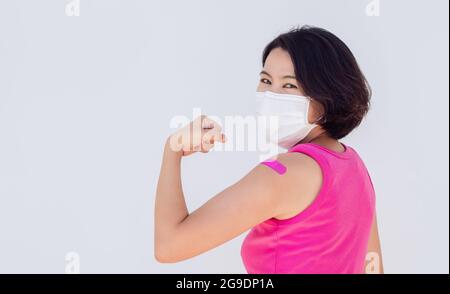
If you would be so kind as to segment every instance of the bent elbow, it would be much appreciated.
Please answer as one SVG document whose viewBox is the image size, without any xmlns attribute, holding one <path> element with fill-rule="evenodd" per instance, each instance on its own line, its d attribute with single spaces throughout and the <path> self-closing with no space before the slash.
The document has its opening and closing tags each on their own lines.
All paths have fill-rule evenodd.
<svg viewBox="0 0 450 294">
<path fill-rule="evenodd" d="M 182 245 L 186 243 L 184 240 L 180 239 L 178 235 L 175 231 L 171 231 L 170 233 L 162 235 L 160 234 L 155 234 L 154 245 L 154 257 L 157 262 L 162 263 L 176 263 L 184 260 L 188 258 L 189 256 L 186 251 L 186 247 Z"/>
<path fill-rule="evenodd" d="M 157 262 L 165 264 L 170 263 L 175 263 L 180 261 L 183 259 L 178 258 L 173 252 L 172 250 L 168 250 L 169 246 L 164 245 L 160 244 L 162 245 L 155 245 L 154 253 L 154 257 Z"/>
<path fill-rule="evenodd" d="M 154 256 L 155 260 L 160 263 L 166 264 L 167 263 L 172 263 L 176 262 L 168 255 L 159 251 L 156 251 L 155 249 Z"/>
<path fill-rule="evenodd" d="M 163 264 L 167 264 L 176 263 L 181 261 L 185 259 L 177 258 L 172 255 L 163 254 L 159 253 L 155 253 L 154 258 L 155 256 L 156 261 Z"/>
<path fill-rule="evenodd" d="M 165 264 L 166 263 L 170 263 L 170 259 L 164 255 L 159 252 L 158 253 L 155 249 L 154 256 L 154 257 L 157 262 Z"/>
</svg>

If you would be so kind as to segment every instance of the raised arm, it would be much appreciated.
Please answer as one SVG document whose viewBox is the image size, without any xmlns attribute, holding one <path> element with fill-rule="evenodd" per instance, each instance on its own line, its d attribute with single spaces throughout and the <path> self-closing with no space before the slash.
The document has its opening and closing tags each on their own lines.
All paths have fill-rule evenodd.
<svg viewBox="0 0 450 294">
<path fill-rule="evenodd" d="M 190 214 L 187 209 L 183 193 L 180 172 L 180 166 L 183 155 L 192 153 L 184 147 L 181 151 L 174 150 L 170 143 L 174 139 L 172 135 L 166 142 L 156 194 L 155 205 L 155 232 L 154 241 L 155 257 L 159 262 L 168 263 L 177 262 L 197 255 L 213 248 L 239 235 L 257 224 L 278 214 L 280 199 L 276 197 L 282 187 L 284 178 L 275 173 L 266 166 L 258 165 L 239 181 L 213 197 L 197 210 Z M 218 127 L 209 138 L 208 142 L 220 141 L 223 137 Z M 200 147 L 193 146 L 194 150 L 207 152 L 212 148 L 203 142 Z M 181 131 L 180 137 L 184 136 L 189 129 Z M 209 172 L 207 177 L 214 176 Z"/>
</svg>

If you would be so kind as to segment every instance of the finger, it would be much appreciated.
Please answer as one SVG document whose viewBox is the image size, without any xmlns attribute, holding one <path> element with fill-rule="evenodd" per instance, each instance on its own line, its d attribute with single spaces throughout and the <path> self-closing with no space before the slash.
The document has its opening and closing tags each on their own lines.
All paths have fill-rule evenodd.
<svg viewBox="0 0 450 294">
<path fill-rule="evenodd" d="M 202 128 L 205 129 L 216 129 L 214 130 L 220 131 L 222 129 L 220 125 L 215 121 L 207 117 L 204 117 L 202 121 Z"/>
<path fill-rule="evenodd" d="M 202 145 L 194 145 L 192 149 L 194 149 L 191 151 L 198 152 L 203 150 Z"/>
<path fill-rule="evenodd" d="M 221 132 L 220 137 L 218 141 L 219 142 L 224 143 L 228 140 L 227 139 L 224 133 L 222 133 Z"/>
<path fill-rule="evenodd" d="M 210 144 L 206 145 L 203 145 L 201 151 L 203 153 L 207 153 L 211 151 L 214 147 L 214 144 Z"/>
<path fill-rule="evenodd" d="M 210 121 L 204 120 L 202 122 L 202 129 L 213 129 L 214 127 L 214 123 Z"/>
<path fill-rule="evenodd" d="M 226 141 L 226 139 L 225 134 L 212 130 L 214 131 L 206 132 L 203 138 L 203 143 L 206 144 L 213 144 L 217 142 L 221 143 L 225 143 Z"/>
<path fill-rule="evenodd" d="M 221 143 L 225 143 L 226 141 L 226 139 L 225 134 L 224 134 L 220 132 L 216 132 L 214 135 L 214 139 L 213 137 L 214 143 L 218 142 Z"/>
<path fill-rule="evenodd" d="M 223 137 L 221 133 L 219 132 L 214 131 L 210 131 L 206 133 L 205 132 L 202 147 L 202 149 L 208 152 L 214 148 L 216 142 L 221 142 Z"/>
<path fill-rule="evenodd" d="M 216 137 L 217 132 L 213 130 L 211 130 L 209 131 L 204 133 L 202 139 L 202 143 L 204 146 L 208 146 L 212 144 L 214 144 L 215 140 L 215 135 Z"/>
</svg>

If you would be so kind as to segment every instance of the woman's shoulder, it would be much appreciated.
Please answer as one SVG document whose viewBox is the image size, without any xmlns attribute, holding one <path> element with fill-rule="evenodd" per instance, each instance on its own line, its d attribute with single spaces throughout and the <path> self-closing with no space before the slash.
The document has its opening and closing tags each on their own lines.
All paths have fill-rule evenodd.
<svg viewBox="0 0 450 294">
<path fill-rule="evenodd" d="M 272 157 L 266 160 L 261 162 L 261 164 L 271 167 L 275 167 L 276 172 L 283 171 L 281 175 L 287 174 L 288 170 L 290 175 L 297 174 L 304 174 L 302 173 L 310 174 L 319 171 L 320 173 L 320 167 L 316 160 L 315 160 L 310 156 L 306 154 L 302 153 L 294 152 L 285 152 Z"/>
<path fill-rule="evenodd" d="M 282 219 L 296 214 L 303 209 L 313 201 L 320 190 L 322 183 L 322 173 L 321 168 L 315 160 L 306 154 L 293 152 L 289 152 L 280 154 L 260 164 L 268 166 L 265 176 L 266 180 L 276 187 L 272 190 L 277 192 L 277 198 L 281 207 L 282 212 L 278 218 Z M 280 173 L 281 169 L 284 172 Z"/>
</svg>

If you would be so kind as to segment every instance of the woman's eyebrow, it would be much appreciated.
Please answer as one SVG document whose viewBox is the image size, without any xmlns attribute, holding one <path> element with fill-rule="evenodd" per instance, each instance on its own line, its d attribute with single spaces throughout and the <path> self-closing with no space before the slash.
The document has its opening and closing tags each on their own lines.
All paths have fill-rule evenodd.
<svg viewBox="0 0 450 294">
<path fill-rule="evenodd" d="M 260 74 L 261 76 L 263 74 L 268 76 L 271 77 L 271 75 L 267 72 L 263 70 L 262 70 Z"/>
<path fill-rule="evenodd" d="M 295 79 L 296 81 L 296 77 L 292 75 L 287 75 L 282 78 L 284 79 Z"/>
<path fill-rule="evenodd" d="M 295 79 L 296 81 L 296 77 L 293 75 L 285 75 L 287 76 L 283 76 L 282 79 Z M 272 77 L 269 73 L 263 70 L 264 71 L 261 71 L 260 75 L 264 74 L 265 75 L 270 76 L 268 77 Z"/>
</svg>

